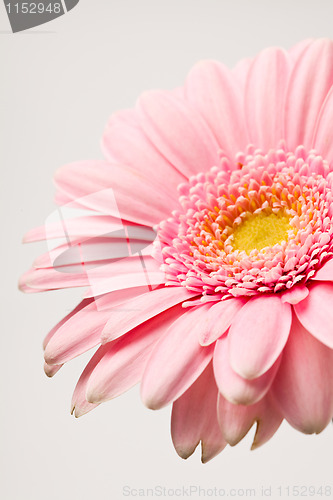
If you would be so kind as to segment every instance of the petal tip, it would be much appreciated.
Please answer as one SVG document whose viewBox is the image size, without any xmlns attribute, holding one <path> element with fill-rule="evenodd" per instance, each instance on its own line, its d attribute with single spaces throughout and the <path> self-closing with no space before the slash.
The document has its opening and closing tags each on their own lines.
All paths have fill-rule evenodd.
<svg viewBox="0 0 333 500">
<path fill-rule="evenodd" d="M 176 453 L 177 451 L 178 456 L 184 460 L 186 460 L 191 456 L 192 456 L 195 450 L 197 445 L 194 446 L 196 447 L 183 447 L 185 448 L 179 447 L 175 447 Z"/>
</svg>

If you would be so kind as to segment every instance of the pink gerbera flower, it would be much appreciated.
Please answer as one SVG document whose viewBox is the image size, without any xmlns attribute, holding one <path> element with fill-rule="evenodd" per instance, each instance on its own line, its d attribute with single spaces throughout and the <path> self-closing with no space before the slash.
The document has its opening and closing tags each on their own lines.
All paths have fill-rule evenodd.
<svg viewBox="0 0 333 500">
<path fill-rule="evenodd" d="M 22 277 L 21 289 L 30 292 L 87 285 L 83 301 L 47 335 L 45 342 L 45 372 L 51 377 L 65 362 L 98 345 L 97 350 L 81 375 L 73 395 L 73 411 L 77 417 L 141 382 L 142 401 L 154 410 L 173 402 L 171 431 L 175 448 L 181 457 L 188 458 L 201 440 L 203 462 L 212 458 L 228 444 L 236 445 L 257 422 L 253 448 L 263 444 L 275 433 L 284 418 L 303 433 L 321 433 L 333 416 L 333 143 L 333 42 L 329 40 L 305 41 L 288 52 L 277 48 L 266 49 L 254 59 L 240 62 L 232 71 L 216 61 L 199 62 L 191 71 L 183 88 L 173 91 L 152 91 L 141 96 L 135 109 L 116 113 L 109 121 L 102 142 L 106 160 L 70 164 L 56 172 L 57 204 L 63 207 L 61 218 L 27 234 L 25 241 L 65 237 L 65 242 L 38 258 L 33 269 Z M 78 217 L 68 217 L 68 209 L 78 211 Z"/>
</svg>

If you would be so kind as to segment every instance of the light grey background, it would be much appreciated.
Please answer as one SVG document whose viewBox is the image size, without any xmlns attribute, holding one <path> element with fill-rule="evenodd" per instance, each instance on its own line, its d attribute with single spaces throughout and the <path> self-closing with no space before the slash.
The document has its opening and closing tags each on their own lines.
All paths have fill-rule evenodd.
<svg viewBox="0 0 333 500">
<path fill-rule="evenodd" d="M 241 58 L 252 56 L 268 45 L 281 45 L 287 48 L 306 37 L 333 37 L 333 1 L 185 0 L 81 0 L 76 8 L 66 15 L 26 33 L 11 35 L 3 3 L 0 7 L 1 93 L 1 287 L 1 441 L 2 455 L 0 497 L 6 500 L 122 499 L 122 487 L 145 488 L 161 485 L 170 488 L 189 485 L 224 488 L 257 488 L 256 498 L 261 498 L 261 487 L 272 485 L 272 498 L 278 498 L 276 488 L 297 485 L 325 485 L 332 482 L 332 427 L 317 436 L 305 436 L 284 424 L 276 436 L 262 448 L 254 452 L 249 451 L 252 434 L 235 448 L 229 448 L 207 465 L 201 466 L 198 452 L 185 463 L 174 452 L 169 432 L 170 408 L 157 412 L 146 410 L 140 401 L 137 387 L 78 420 L 70 416 L 69 409 L 72 390 L 88 357 L 76 359 L 65 367 L 50 381 L 42 371 L 42 339 L 49 329 L 77 303 L 82 291 L 65 291 L 26 296 L 17 291 L 17 279 L 45 247 L 39 244 L 22 247 L 20 238 L 29 228 L 42 224 L 54 208 L 51 176 L 56 168 L 69 161 L 101 157 L 99 142 L 107 118 L 114 110 L 133 106 L 138 95 L 148 88 L 170 88 L 182 84 L 187 72 L 196 61 L 203 58 L 216 58 L 232 66 Z"/>
</svg>

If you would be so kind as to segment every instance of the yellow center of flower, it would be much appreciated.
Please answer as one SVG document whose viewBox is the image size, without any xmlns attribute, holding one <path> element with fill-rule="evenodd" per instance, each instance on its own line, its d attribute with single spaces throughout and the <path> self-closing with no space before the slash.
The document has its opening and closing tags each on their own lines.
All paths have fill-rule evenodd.
<svg viewBox="0 0 333 500">
<path fill-rule="evenodd" d="M 258 214 L 252 214 L 234 229 L 232 245 L 235 250 L 242 250 L 249 254 L 252 250 L 256 249 L 259 251 L 266 247 L 271 247 L 278 243 L 288 239 L 288 230 L 292 229 L 290 225 L 290 219 L 292 218 L 287 216 L 284 211 L 281 211 L 276 214 L 262 212 Z"/>
</svg>

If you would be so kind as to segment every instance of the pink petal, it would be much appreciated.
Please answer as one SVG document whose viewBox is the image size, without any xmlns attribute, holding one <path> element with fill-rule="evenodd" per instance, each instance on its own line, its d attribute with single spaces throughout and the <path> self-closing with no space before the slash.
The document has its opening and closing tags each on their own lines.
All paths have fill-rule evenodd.
<svg viewBox="0 0 333 500">
<path fill-rule="evenodd" d="M 319 433 L 328 425 L 333 415 L 333 351 L 317 340 L 305 330 L 294 316 L 291 334 L 285 348 L 280 368 L 273 385 L 273 392 L 284 416 L 292 426 L 305 433 Z"/>
<path fill-rule="evenodd" d="M 242 299 L 232 299 L 234 298 L 223 301 L 220 301 L 212 306 L 208 312 L 207 324 L 207 328 L 200 330 L 199 335 L 199 343 L 203 346 L 209 345 L 216 341 L 219 337 L 225 333 L 231 324 L 238 311 L 242 308 L 246 301 Z"/>
<path fill-rule="evenodd" d="M 260 377 L 250 380 L 244 378 L 240 376 L 231 368 L 229 360 L 229 336 L 225 336 L 216 342 L 213 360 L 214 372 L 219 391 L 227 400 L 234 404 L 248 405 L 252 405 L 262 399 L 268 391 L 274 379 L 281 361 L 281 355 L 270 369 Z"/>
<path fill-rule="evenodd" d="M 93 404 L 87 401 L 86 396 L 86 390 L 88 382 L 92 372 L 96 366 L 102 358 L 107 352 L 110 348 L 111 344 L 106 345 L 108 346 L 102 346 L 96 351 L 94 355 L 86 366 L 79 379 L 75 388 L 72 399 L 71 411 L 72 415 L 75 411 L 75 417 L 79 417 L 87 413 L 92 410 L 98 406 L 98 404 Z"/>
<path fill-rule="evenodd" d="M 112 290 L 114 291 L 107 292 L 107 287 L 105 287 L 105 294 L 113 296 L 113 294 L 122 294 L 123 298 L 121 302 L 125 302 L 128 299 L 137 295 L 148 292 L 146 291 L 157 289 L 165 285 L 163 284 L 154 285 L 148 286 L 146 280 L 146 283 L 138 286 L 131 286 L 131 284 L 129 288 L 122 288 Z M 95 286 L 87 289 L 84 293 L 83 298 L 95 298 L 100 296 L 95 289 Z"/>
<path fill-rule="evenodd" d="M 154 290 L 133 298 L 123 304 L 112 312 L 108 321 L 103 330 L 101 339 L 103 343 L 117 338 L 144 322 L 177 304 L 197 295 L 196 293 L 190 293 L 186 288 L 180 287 L 165 287 L 160 289 Z"/>
<path fill-rule="evenodd" d="M 218 394 L 211 364 L 210 364 L 187 391 L 178 399 L 173 404 L 171 426 L 171 432 L 173 443 L 177 452 L 182 458 L 186 459 L 193 453 L 200 441 L 202 444 L 202 462 L 205 463 L 218 454 L 226 445 L 220 430 L 217 419 L 217 398 Z"/>
<path fill-rule="evenodd" d="M 213 351 L 212 346 L 204 347 L 199 345 L 198 338 L 199 330 L 205 327 L 206 315 L 210 306 L 200 306 L 186 311 L 180 318 L 173 323 L 155 347 L 152 353 L 145 370 L 141 386 L 141 395 L 144 403 L 151 409 L 158 409 L 166 405 L 180 396 L 188 389 L 207 366 L 212 357 Z"/>
<path fill-rule="evenodd" d="M 242 102 L 240 89 L 235 83 L 235 79 L 231 71 L 219 62 L 213 61 L 203 61 L 196 64 L 190 72 L 185 85 L 185 96 L 189 103 L 199 112 L 211 129 L 218 141 L 220 147 L 233 159 L 236 153 L 245 149 L 249 141 L 247 135 L 242 107 Z"/>
<path fill-rule="evenodd" d="M 62 288 L 83 287 L 89 285 L 89 280 L 87 274 L 84 272 L 75 274 L 69 273 L 62 273 L 52 268 L 47 268 L 45 269 L 31 269 L 21 276 L 19 282 L 19 288 L 26 293 L 34 293 Z"/>
<path fill-rule="evenodd" d="M 122 219 L 128 220 L 145 225 L 152 226 L 167 217 L 170 213 L 170 208 L 176 208 L 178 204 L 177 193 L 170 197 L 170 193 L 162 181 L 158 182 L 142 175 L 128 166 L 108 163 L 103 161 L 87 161 L 66 165 L 57 171 L 54 178 L 56 186 L 73 200 L 82 199 L 82 203 L 86 202 L 88 208 L 113 216 L 118 216 Z M 110 189 L 113 193 L 116 201 L 116 208 L 110 201 Z M 81 182 L 76 182 L 79 177 Z M 133 200 L 135 194 L 135 203 Z"/>
<path fill-rule="evenodd" d="M 157 285 L 165 282 L 165 278 L 164 274 L 160 269 L 160 265 L 154 258 L 147 256 L 132 256 L 107 265 L 100 265 L 92 269 L 87 269 L 83 264 L 79 264 L 74 268 L 76 272 L 62 272 L 54 268 L 32 269 L 21 276 L 19 284 L 20 288 L 27 292 L 37 292 L 62 288 L 81 287 L 90 285 L 94 296 L 120 289 L 144 286 Z"/>
<path fill-rule="evenodd" d="M 165 276 L 164 272 L 160 270 L 160 263 L 149 255 L 134 256 L 123 259 L 107 265 L 97 267 L 88 271 L 90 288 L 89 293 L 84 296 L 95 296 L 126 288 L 141 287 L 146 287 L 146 291 L 153 289 L 154 287 L 165 283 Z M 145 251 L 149 252 L 148 246 Z"/>
<path fill-rule="evenodd" d="M 106 279 L 94 282 L 95 278 L 90 279 L 90 282 L 93 282 L 93 286 L 89 289 L 85 295 L 85 297 L 97 296 L 103 294 L 123 289 L 138 288 L 144 289 L 143 291 L 153 290 L 158 286 L 164 284 L 165 280 L 164 274 L 159 271 L 157 272 L 150 272 L 146 274 L 139 272 L 128 274 L 113 276 Z"/>
<path fill-rule="evenodd" d="M 100 337 L 103 329 L 110 316 L 110 311 L 99 311 L 93 301 L 92 303 L 66 321 L 66 323 L 60 327 L 47 344 L 44 355 L 46 363 L 50 365 L 58 364 L 62 364 L 79 355 L 100 343 Z"/>
<path fill-rule="evenodd" d="M 178 171 L 187 177 L 197 173 L 206 171 L 213 166 L 219 164 L 219 158 L 218 154 L 219 146 L 213 134 L 201 117 L 192 107 L 188 106 L 180 99 L 165 91 L 151 91 L 142 95 L 138 102 L 138 108 L 142 121 L 142 126 L 147 137 Z"/>
<path fill-rule="evenodd" d="M 59 216 L 59 221 L 53 223 L 50 222 L 43 226 L 35 228 L 26 233 L 23 239 L 24 244 L 32 242 L 66 237 L 67 234 L 71 238 L 83 237 L 85 238 L 109 234 L 112 230 L 116 231 L 119 227 L 119 219 L 115 220 L 112 216 L 92 215 L 90 216 L 85 216 L 69 219 L 61 220 Z M 59 209 L 61 212 L 62 208 Z"/>
<path fill-rule="evenodd" d="M 285 134 L 289 148 L 294 149 L 299 145 L 304 145 L 306 149 L 311 149 L 313 142 L 312 140 L 316 122 L 319 112 L 329 90 L 333 83 L 333 42 L 327 38 L 321 40 L 317 40 L 310 44 L 296 64 L 290 78 L 290 84 L 287 92 L 286 109 Z"/>
<path fill-rule="evenodd" d="M 287 53 L 280 49 L 270 48 L 263 51 L 255 58 L 249 71 L 245 92 L 245 116 L 247 120 L 247 127 L 250 138 L 250 142 L 261 147 L 265 151 L 271 148 L 276 148 L 279 142 L 284 135 L 283 127 L 284 123 L 284 105 L 287 85 L 291 68 L 290 59 Z"/>
<path fill-rule="evenodd" d="M 305 39 L 293 46 L 288 52 L 292 59 L 292 60 L 296 62 L 303 54 L 314 40 L 312 39 Z"/>
<path fill-rule="evenodd" d="M 48 376 L 52 376 L 59 370 L 60 366 L 53 363 L 63 363 L 89 349 L 100 342 L 101 329 L 113 311 L 122 306 L 125 301 L 137 296 L 141 293 L 141 289 L 127 289 L 118 291 L 93 299 L 85 299 L 69 314 L 64 318 L 49 332 L 44 341 L 43 346 L 46 350 L 45 355 L 50 364 L 46 364 L 44 368 L 45 372 Z"/>
<path fill-rule="evenodd" d="M 285 292 L 281 294 L 281 299 L 283 303 L 287 303 L 292 304 L 292 305 L 297 304 L 303 300 L 308 296 L 309 292 L 308 288 L 306 286 L 298 285 L 293 287 Z"/>
<path fill-rule="evenodd" d="M 182 306 L 177 306 L 142 324 L 124 336 L 106 345 L 111 345 L 95 368 L 89 380 L 86 397 L 88 401 L 95 403 L 99 403 L 116 397 L 130 388 L 141 380 L 146 364 L 154 345 L 166 331 L 169 325 L 173 323 L 183 312 Z"/>
<path fill-rule="evenodd" d="M 330 163 L 333 163 L 333 133 L 332 129 L 333 111 L 333 86 L 328 93 L 320 111 L 317 121 L 316 128 L 314 134 L 313 145 L 320 155 Z"/>
<path fill-rule="evenodd" d="M 253 405 L 247 406 L 233 404 L 228 401 L 220 394 L 218 400 L 218 420 L 224 439 L 233 447 L 242 440 L 256 421 L 257 423 L 257 428 L 255 437 L 253 443 L 252 448 L 256 448 L 269 440 L 277 430 L 282 421 L 282 417 L 268 394 L 264 399 Z"/>
<path fill-rule="evenodd" d="M 218 419 L 222 434 L 227 443 L 234 446 L 242 440 L 248 432 L 256 420 L 256 413 L 257 405 L 246 406 L 240 405 L 235 405 L 226 400 L 221 394 L 219 394 L 218 403 Z"/>
<path fill-rule="evenodd" d="M 234 320 L 229 331 L 229 340 L 230 364 L 234 371 L 244 378 L 251 379 L 259 377 L 272 367 L 282 351 L 288 338 L 291 322 L 291 310 L 289 304 L 284 304 L 279 297 L 272 295 L 252 297 L 243 307 Z"/>
<path fill-rule="evenodd" d="M 295 306 L 294 309 L 300 322 L 311 334 L 324 344 L 333 349 L 333 310 L 332 306 L 333 284 L 326 282 L 322 283 L 317 283 L 311 286 L 309 290 L 309 296 L 300 303 Z"/>
<path fill-rule="evenodd" d="M 145 135 L 140 124 L 140 120 L 136 110 L 131 109 L 118 112 L 111 116 L 103 136 L 102 145 L 106 156 L 109 161 L 128 165 L 137 171 L 142 173 L 148 178 L 159 180 L 163 179 L 167 172 L 168 182 L 165 186 L 170 192 L 170 198 L 175 193 L 178 185 L 185 181 L 185 177 L 170 164 L 167 160 L 154 146 Z"/>
<path fill-rule="evenodd" d="M 49 342 L 55 334 L 59 329 L 61 327 L 71 318 L 80 311 L 89 305 L 93 300 L 94 299 L 84 299 L 67 315 L 59 322 L 54 326 L 46 336 L 43 343 L 43 347 L 44 351 Z"/>
</svg>

